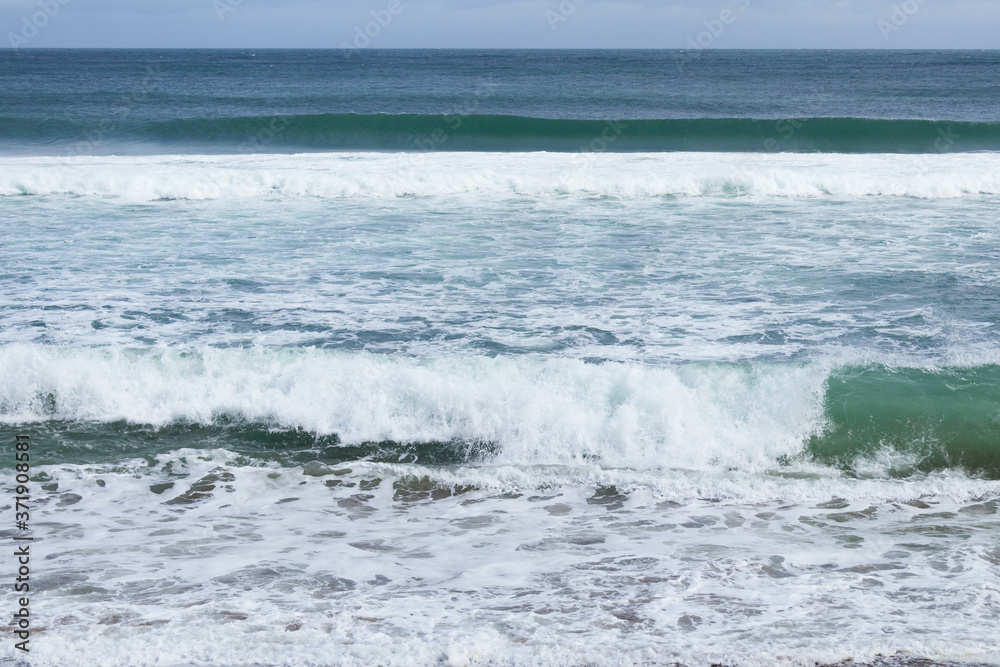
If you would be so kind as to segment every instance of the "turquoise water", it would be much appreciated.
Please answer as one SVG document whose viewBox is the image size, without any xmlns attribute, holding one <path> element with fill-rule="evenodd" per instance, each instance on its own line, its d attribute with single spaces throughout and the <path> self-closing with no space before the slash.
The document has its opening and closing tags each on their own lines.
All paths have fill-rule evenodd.
<svg viewBox="0 0 1000 667">
<path fill-rule="evenodd" d="M 996 214 L 1000 193 L 999 53 L 995 52 L 443 52 L 26 51 L 0 54 L 0 437 L 32 436 L 34 525 L 40 581 L 33 608 L 45 625 L 33 640 L 33 665 L 280 665 L 583 664 L 794 665 L 856 661 L 1000 662 L 1000 551 L 1000 309 Z"/>
</svg>

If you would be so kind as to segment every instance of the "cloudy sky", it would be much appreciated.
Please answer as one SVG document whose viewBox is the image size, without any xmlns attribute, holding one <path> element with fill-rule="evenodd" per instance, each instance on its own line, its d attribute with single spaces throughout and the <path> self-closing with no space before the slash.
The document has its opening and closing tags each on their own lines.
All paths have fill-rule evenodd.
<svg viewBox="0 0 1000 667">
<path fill-rule="evenodd" d="M 0 0 L 0 44 L 4 47 L 233 47 L 238 48 L 297 47 L 334 48 L 349 44 L 370 48 L 428 47 L 477 48 L 726 48 L 1000 48 L 1000 0 L 500 0 Z"/>
</svg>

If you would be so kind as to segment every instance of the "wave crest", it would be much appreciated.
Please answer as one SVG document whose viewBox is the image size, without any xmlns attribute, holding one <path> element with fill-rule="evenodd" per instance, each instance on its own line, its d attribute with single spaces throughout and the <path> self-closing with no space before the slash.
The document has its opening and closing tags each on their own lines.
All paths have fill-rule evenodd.
<svg viewBox="0 0 1000 667">
<path fill-rule="evenodd" d="M 272 445 L 281 446 L 281 431 L 313 433 L 319 446 L 351 447 L 392 461 L 392 448 L 409 451 L 414 443 L 432 444 L 431 459 L 463 456 L 516 465 L 566 465 L 594 463 L 613 468 L 765 471 L 795 458 L 809 458 L 863 476 L 873 468 L 894 476 L 958 466 L 1000 477 L 1000 366 L 992 364 L 959 368 L 925 368 L 823 364 L 730 364 L 708 363 L 655 367 L 618 363 L 588 364 L 578 360 L 474 357 L 429 359 L 303 349 L 204 349 L 199 351 L 71 348 L 11 344 L 0 349 L 0 423 L 27 424 L 55 421 L 141 424 L 162 427 L 183 424 L 240 429 L 245 438 L 259 439 L 271 429 L 278 433 Z M 302 437 L 290 434 L 289 445 Z"/>
<path fill-rule="evenodd" d="M 872 196 L 900 196 L 932 199 L 1000 195 L 1000 154 L 909 156 L 878 155 L 856 156 L 830 155 L 656 154 L 629 155 L 600 153 L 566 155 L 546 153 L 516 154 L 435 153 L 431 154 L 340 153 L 281 156 L 182 156 L 83 158 L 0 158 L 0 196 L 61 195 L 147 201 L 170 199 L 213 200 L 306 197 L 331 199 L 442 196 L 513 197 L 614 197 L 618 198 L 771 196 L 853 198 Z"/>
</svg>

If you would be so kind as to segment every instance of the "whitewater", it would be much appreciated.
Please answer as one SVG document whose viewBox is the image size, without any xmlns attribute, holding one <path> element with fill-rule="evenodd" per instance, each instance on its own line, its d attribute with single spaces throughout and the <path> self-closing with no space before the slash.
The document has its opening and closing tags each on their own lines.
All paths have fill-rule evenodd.
<svg viewBox="0 0 1000 667">
<path fill-rule="evenodd" d="M 351 53 L 315 51 L 68 51 L 29 49 L 0 57 L 0 441 L 31 436 L 31 664 L 37 667 L 630 666 L 947 667 L 1000 665 L 1000 128 L 996 115 L 998 52 L 724 51 L 384 51 L 372 48 Z M 0 536 L 18 537 L 14 459 L 0 459 Z M 19 653 L 5 640 L 0 663 L 18 666 Z"/>
<path fill-rule="evenodd" d="M 113 198 L 137 202 L 164 200 L 245 200 L 256 198 L 384 199 L 388 198 L 472 195 L 495 198 L 510 196 L 538 197 L 583 196 L 628 199 L 663 197 L 747 197 L 758 196 L 852 198 L 870 196 L 911 197 L 933 199 L 1000 194 L 1000 154 L 993 152 L 925 155 L 875 154 L 856 155 L 765 153 L 650 153 L 624 154 L 589 150 L 572 153 L 450 153 L 428 152 L 394 153 L 349 152 L 292 154 L 29 157 L 0 157 L 0 196 L 61 195 Z"/>
<path fill-rule="evenodd" d="M 646 153 L 350 153 L 270 155 L 160 155 L 0 158 L 4 293 L 0 355 L 0 420 L 4 433 L 29 432 L 36 443 L 43 580 L 37 609 L 47 620 L 31 657 L 36 665 L 790 664 L 837 663 L 905 664 L 908 657 L 983 664 L 1000 659 L 998 562 L 1000 358 L 995 347 L 997 155 Z"/>
</svg>

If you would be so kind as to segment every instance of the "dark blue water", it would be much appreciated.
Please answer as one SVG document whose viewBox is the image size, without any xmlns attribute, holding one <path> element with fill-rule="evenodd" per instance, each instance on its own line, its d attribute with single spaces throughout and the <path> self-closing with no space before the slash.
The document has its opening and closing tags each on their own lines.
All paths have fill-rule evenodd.
<svg viewBox="0 0 1000 667">
<path fill-rule="evenodd" d="M 953 137 L 947 150 L 1000 149 L 1000 51 L 593 51 L 283 50 L 261 51 L 93 50 L 0 52 L 0 149 L 29 153 L 176 152 L 226 152 L 226 146 L 248 140 L 277 117 L 282 136 L 253 147 L 268 150 L 378 149 L 577 150 L 602 127 L 581 121 L 661 121 L 630 124 L 610 150 L 757 150 L 761 139 L 775 133 L 774 121 L 798 118 L 794 140 L 782 143 L 783 150 L 854 152 L 929 152 L 940 128 Z M 451 142 L 427 142 L 439 126 L 449 131 Z M 951 131 L 930 121 L 958 123 Z M 807 119 L 841 119 L 809 124 Z M 562 121 L 539 124 L 531 119 Z M 899 125 L 900 120 L 926 121 Z"/>
</svg>

